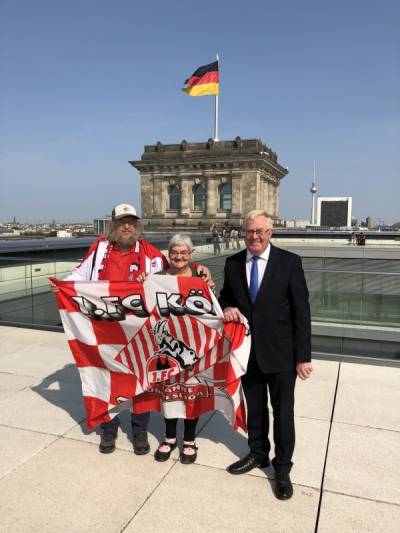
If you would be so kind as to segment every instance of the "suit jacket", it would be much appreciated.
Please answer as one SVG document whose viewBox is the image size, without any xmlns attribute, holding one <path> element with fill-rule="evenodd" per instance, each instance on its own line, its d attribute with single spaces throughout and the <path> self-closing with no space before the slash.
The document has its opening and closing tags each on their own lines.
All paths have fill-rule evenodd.
<svg viewBox="0 0 400 533">
<path fill-rule="evenodd" d="M 270 253 L 265 273 L 261 282 L 255 303 L 251 303 L 246 276 L 245 264 L 247 250 L 242 251 L 226 259 L 224 282 L 219 299 L 222 309 L 229 306 L 237 307 L 248 320 L 250 325 L 252 337 L 252 348 L 260 368 L 265 373 L 271 373 L 287 371 L 294 369 L 297 362 L 309 362 L 311 358 L 311 322 L 308 292 L 300 257 L 292 253 L 271 245 Z"/>
</svg>

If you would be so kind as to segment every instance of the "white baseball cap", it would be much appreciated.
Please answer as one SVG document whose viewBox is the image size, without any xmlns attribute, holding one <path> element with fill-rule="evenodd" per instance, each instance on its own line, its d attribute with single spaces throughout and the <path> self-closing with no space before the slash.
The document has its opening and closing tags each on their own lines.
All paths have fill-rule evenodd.
<svg viewBox="0 0 400 533">
<path fill-rule="evenodd" d="M 132 216 L 137 219 L 141 218 L 137 216 L 136 211 L 136 210 L 132 205 L 128 204 L 120 204 L 116 206 L 115 206 L 112 212 L 112 219 L 114 220 L 122 218 L 126 216 Z"/>
</svg>

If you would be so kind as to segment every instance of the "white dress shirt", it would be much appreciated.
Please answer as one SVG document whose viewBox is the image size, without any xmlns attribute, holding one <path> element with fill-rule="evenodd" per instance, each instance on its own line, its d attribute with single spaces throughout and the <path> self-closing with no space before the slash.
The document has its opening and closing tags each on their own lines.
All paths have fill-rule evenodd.
<svg viewBox="0 0 400 533">
<path fill-rule="evenodd" d="M 266 268 L 269 257 L 270 251 L 270 243 L 264 252 L 259 256 L 260 260 L 256 262 L 256 266 L 258 269 L 258 277 L 259 287 L 262 281 Z M 246 262 L 246 273 L 247 283 L 250 287 L 250 278 L 251 270 L 253 262 L 252 259 L 253 255 L 247 249 Z"/>
</svg>

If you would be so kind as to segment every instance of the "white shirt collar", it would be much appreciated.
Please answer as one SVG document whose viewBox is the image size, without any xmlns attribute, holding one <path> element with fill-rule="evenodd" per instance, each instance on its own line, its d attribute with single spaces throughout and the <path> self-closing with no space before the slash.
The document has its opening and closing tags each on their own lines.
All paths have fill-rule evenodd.
<svg viewBox="0 0 400 533">
<path fill-rule="evenodd" d="M 263 253 L 259 255 L 260 258 L 266 261 L 268 261 L 269 256 L 270 254 L 271 244 L 269 243 L 266 249 Z M 247 262 L 251 261 L 254 254 L 252 254 L 248 249 L 247 251 L 246 258 L 246 262 Z"/>
</svg>

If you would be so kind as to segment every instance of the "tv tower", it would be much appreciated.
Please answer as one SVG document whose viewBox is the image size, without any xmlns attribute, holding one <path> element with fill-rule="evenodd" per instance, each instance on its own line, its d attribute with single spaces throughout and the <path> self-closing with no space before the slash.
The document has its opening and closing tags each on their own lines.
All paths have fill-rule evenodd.
<svg viewBox="0 0 400 533">
<path fill-rule="evenodd" d="M 311 212 L 311 225 L 316 225 L 317 223 L 316 202 L 317 198 L 316 197 L 317 190 L 316 183 L 316 168 L 315 159 L 314 162 L 314 172 L 312 184 L 311 189 L 310 189 L 312 201 Z"/>
</svg>

